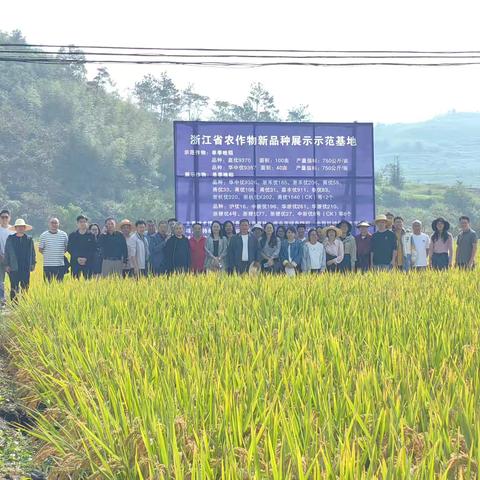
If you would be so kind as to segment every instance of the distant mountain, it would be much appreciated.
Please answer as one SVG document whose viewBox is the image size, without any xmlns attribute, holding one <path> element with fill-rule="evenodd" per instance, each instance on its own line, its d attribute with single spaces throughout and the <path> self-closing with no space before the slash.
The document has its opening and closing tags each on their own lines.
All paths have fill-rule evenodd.
<svg viewBox="0 0 480 480">
<path fill-rule="evenodd" d="M 427 121 L 418 123 L 400 124 L 379 124 L 375 126 L 375 167 L 377 171 L 393 161 L 394 157 L 398 155 L 401 166 L 408 181 L 451 185 L 458 181 L 462 181 L 466 185 L 480 187 L 480 113 L 463 113 L 451 112 Z"/>
</svg>

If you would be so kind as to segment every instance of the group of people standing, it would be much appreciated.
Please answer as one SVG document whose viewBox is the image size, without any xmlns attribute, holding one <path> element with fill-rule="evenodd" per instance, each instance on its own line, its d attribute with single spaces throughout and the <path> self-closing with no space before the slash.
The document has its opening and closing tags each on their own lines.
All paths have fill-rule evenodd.
<svg viewBox="0 0 480 480">
<path fill-rule="evenodd" d="M 412 221 L 412 231 L 405 228 L 403 217 L 388 214 L 377 216 L 374 222 L 375 230 L 373 234 L 369 231 L 373 225 L 366 221 L 356 224 L 358 232 L 354 237 L 352 224 L 345 219 L 335 225 L 307 229 L 306 225 L 275 227 L 273 223 L 251 225 L 247 219 L 240 220 L 238 234 L 232 221 L 210 223 L 210 233 L 205 237 L 202 223 L 192 224 L 190 239 L 185 236 L 184 225 L 173 218 L 159 222 L 139 220 L 134 223 L 126 219 L 118 223 L 112 218 L 107 218 L 102 228 L 82 214 L 77 217 L 77 229 L 69 235 L 60 229 L 60 221 L 54 217 L 50 218 L 47 230 L 40 235 L 38 249 L 43 256 L 44 279 L 61 281 L 70 269 L 73 277 L 112 276 L 135 277 L 183 272 L 203 273 L 210 271 L 233 273 L 284 273 L 289 276 L 306 273 L 367 271 L 371 269 L 383 270 L 395 268 L 403 270 L 446 269 L 454 265 L 453 239 L 448 221 L 439 217 L 432 222 L 433 235 L 424 234 L 420 220 Z M 5 209 L 0 212 L 0 301 L 5 304 L 4 277 L 8 273 L 11 285 L 10 297 L 13 301 L 20 290 L 29 288 L 30 275 L 36 264 L 36 254 L 33 239 L 26 233 L 33 228 L 22 219 L 18 219 L 10 227 L 10 212 Z M 460 268 L 474 269 L 478 235 L 470 228 L 470 220 L 466 215 L 459 218 L 460 234 L 457 239 L 455 265 Z"/>
</svg>

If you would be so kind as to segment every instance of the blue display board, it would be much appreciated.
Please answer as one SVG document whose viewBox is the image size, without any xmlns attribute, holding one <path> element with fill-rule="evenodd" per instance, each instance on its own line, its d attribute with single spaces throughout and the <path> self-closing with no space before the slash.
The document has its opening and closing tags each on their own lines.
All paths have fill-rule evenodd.
<svg viewBox="0 0 480 480">
<path fill-rule="evenodd" d="M 271 222 L 285 225 L 303 223 L 310 225 L 326 225 L 345 219 L 354 222 L 374 219 L 374 174 L 373 123 L 306 123 L 274 122 L 179 122 L 174 122 L 176 209 L 176 218 L 188 225 L 196 221 L 206 224 L 213 220 L 237 222 L 246 217 L 252 222 Z"/>
</svg>

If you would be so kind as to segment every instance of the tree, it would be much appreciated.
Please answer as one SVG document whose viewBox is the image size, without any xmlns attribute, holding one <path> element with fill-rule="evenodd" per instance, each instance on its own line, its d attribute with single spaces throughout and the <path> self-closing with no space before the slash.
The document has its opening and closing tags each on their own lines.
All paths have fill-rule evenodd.
<svg viewBox="0 0 480 480">
<path fill-rule="evenodd" d="M 105 67 L 101 67 L 97 69 L 97 73 L 92 81 L 86 82 L 91 86 L 104 90 L 114 87 L 114 83 L 107 68 Z"/>
<path fill-rule="evenodd" d="M 172 79 L 163 71 L 159 79 L 150 74 L 145 76 L 141 81 L 135 84 L 134 94 L 141 106 L 156 113 L 157 117 L 161 122 L 165 121 L 169 121 L 177 118 L 181 108 L 181 96 Z"/>
<path fill-rule="evenodd" d="M 216 101 L 212 110 L 212 114 L 211 119 L 217 121 L 232 121 L 237 120 L 235 110 L 237 106 L 229 102 L 225 101 Z"/>
<path fill-rule="evenodd" d="M 398 155 L 394 159 L 393 163 L 387 164 L 385 168 L 385 172 L 388 179 L 388 184 L 398 189 L 402 189 L 405 183 L 405 179 L 402 168 L 401 168 Z"/>
<path fill-rule="evenodd" d="M 202 112 L 208 105 L 209 97 L 201 95 L 193 91 L 193 85 L 189 84 L 186 89 L 181 92 L 181 105 L 182 111 L 186 113 L 188 120 L 198 120 Z"/>
<path fill-rule="evenodd" d="M 243 117 L 242 120 L 265 121 L 274 121 L 279 119 L 278 114 L 278 110 L 275 105 L 274 98 L 263 86 L 261 83 L 252 83 L 248 96 L 238 113 Z"/>
<path fill-rule="evenodd" d="M 76 48 L 72 45 L 70 45 L 67 50 L 63 47 L 59 49 L 57 56 L 61 60 L 66 63 L 67 74 L 71 74 L 75 79 L 82 81 L 86 79 L 86 69 L 85 64 L 86 58 L 82 51 L 82 50 Z"/>
<path fill-rule="evenodd" d="M 292 108 L 288 111 L 287 121 L 292 122 L 307 122 L 311 120 L 311 116 L 308 110 L 308 105 L 304 105 L 302 104 Z"/>
</svg>

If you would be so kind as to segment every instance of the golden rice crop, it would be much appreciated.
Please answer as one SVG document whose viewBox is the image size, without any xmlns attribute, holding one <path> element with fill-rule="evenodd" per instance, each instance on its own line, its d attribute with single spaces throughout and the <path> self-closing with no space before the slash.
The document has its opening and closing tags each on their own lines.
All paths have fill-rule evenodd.
<svg viewBox="0 0 480 480">
<path fill-rule="evenodd" d="M 52 457 L 56 478 L 155 479 L 249 479 L 476 478 L 480 459 L 479 272 L 439 272 L 306 276 L 290 279 L 283 277 L 246 278 L 208 275 L 135 280 L 69 281 L 49 286 L 37 281 L 9 321 L 9 349 L 24 387 L 25 401 L 32 407 L 42 401 L 46 406 L 33 433 L 44 442 L 38 458 Z"/>
</svg>

